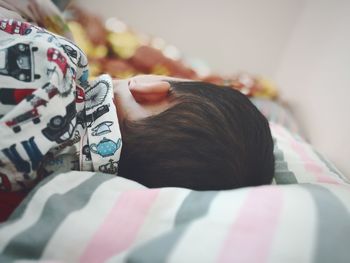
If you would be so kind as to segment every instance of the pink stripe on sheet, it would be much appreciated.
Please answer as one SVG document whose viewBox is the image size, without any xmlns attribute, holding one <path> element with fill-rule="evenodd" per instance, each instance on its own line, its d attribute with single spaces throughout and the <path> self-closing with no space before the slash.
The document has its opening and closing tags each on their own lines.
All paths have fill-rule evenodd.
<svg viewBox="0 0 350 263">
<path fill-rule="evenodd" d="M 275 233 L 277 229 L 280 216 L 283 204 L 283 193 L 281 189 L 275 186 L 266 186 L 262 187 L 251 188 L 247 198 L 243 204 L 238 216 L 233 223 L 229 231 L 227 239 L 224 241 L 222 249 L 220 253 L 218 262 L 247 262 L 251 263 L 258 262 L 260 263 L 268 261 L 268 258 Z"/>
<path fill-rule="evenodd" d="M 316 181 L 322 183 L 326 183 L 339 184 L 339 182 L 335 179 L 331 177 L 326 173 L 325 173 L 324 169 L 309 157 L 306 151 L 302 145 L 302 144 L 294 140 L 291 141 L 291 146 L 299 155 L 303 162 L 305 170 L 311 173 L 315 176 Z"/>
<path fill-rule="evenodd" d="M 104 262 L 109 258 L 125 250 L 132 245 L 135 240 L 140 229 L 144 222 L 149 210 L 155 201 L 160 190 L 156 189 L 150 190 L 145 190 L 129 191 L 120 195 L 110 212 L 92 238 L 80 258 L 80 262 Z"/>
</svg>

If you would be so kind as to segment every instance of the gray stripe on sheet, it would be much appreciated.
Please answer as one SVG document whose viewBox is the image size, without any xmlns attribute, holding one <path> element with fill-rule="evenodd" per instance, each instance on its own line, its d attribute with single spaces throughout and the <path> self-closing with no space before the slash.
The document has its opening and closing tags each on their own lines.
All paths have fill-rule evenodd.
<svg viewBox="0 0 350 263">
<path fill-rule="evenodd" d="M 178 241 L 193 221 L 206 215 L 213 200 L 218 192 L 214 191 L 202 192 L 192 191 L 185 199 L 182 204 L 177 213 L 174 224 L 174 228 L 170 232 L 163 235 L 148 242 L 144 245 L 136 249 L 129 254 L 126 260 L 127 263 L 136 262 L 162 263 L 166 261 L 170 254 L 175 247 Z"/>
<path fill-rule="evenodd" d="M 91 177 L 76 187 L 63 194 L 53 194 L 47 201 L 44 206 L 42 213 L 37 222 L 13 238 L 5 248 L 2 255 L 15 259 L 39 259 L 41 256 L 48 242 L 56 230 L 63 221 L 70 213 L 81 209 L 87 204 L 94 191 L 104 182 L 114 177 L 115 176 L 96 173 Z"/>
<path fill-rule="evenodd" d="M 26 210 L 29 203 L 38 190 L 39 189 L 48 183 L 55 178 L 58 174 L 54 174 L 47 177 L 43 180 L 37 185 L 36 185 L 34 189 L 30 191 L 28 195 L 25 198 L 10 216 L 6 223 L 13 223 L 12 221 L 16 220 L 23 216 L 24 211 Z"/>
<path fill-rule="evenodd" d="M 276 184 L 294 184 L 298 183 L 297 179 L 292 171 L 288 170 L 288 164 L 284 159 L 284 155 L 282 151 L 278 148 L 277 141 L 274 137 L 273 139 L 274 145 L 275 166 L 274 179 L 275 177 Z"/>
<path fill-rule="evenodd" d="M 275 178 L 276 184 L 280 185 L 285 184 L 296 184 L 298 183 L 296 179 L 295 178 L 294 174 L 290 171 L 275 171 Z"/>
<path fill-rule="evenodd" d="M 316 242 L 314 256 L 314 263 L 325 263 L 350 262 L 350 251 L 349 247 L 350 227 L 350 213 L 340 200 L 328 189 L 319 185 L 309 184 L 307 185 L 303 185 L 311 194 L 317 209 L 317 220 L 318 218 Z"/>
<path fill-rule="evenodd" d="M 52 180 L 58 175 L 64 172 L 66 173 L 71 171 L 71 166 L 64 165 L 60 165 L 59 169 L 52 171 L 50 171 L 50 175 L 41 180 L 29 193 L 26 197 L 10 216 L 6 223 L 11 223 L 15 220 L 19 219 L 23 214 L 26 209 L 28 204 L 39 189 L 48 183 Z M 61 155 L 58 155 L 56 158 L 70 159 L 68 161 L 69 165 L 71 160 L 66 153 Z"/>
</svg>

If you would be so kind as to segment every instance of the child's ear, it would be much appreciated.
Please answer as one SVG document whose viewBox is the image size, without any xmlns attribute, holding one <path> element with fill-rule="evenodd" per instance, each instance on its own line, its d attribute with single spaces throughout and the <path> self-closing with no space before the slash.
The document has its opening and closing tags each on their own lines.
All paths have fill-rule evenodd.
<svg viewBox="0 0 350 263">
<path fill-rule="evenodd" d="M 163 102 L 163 101 L 168 99 L 169 93 L 171 87 L 169 83 L 165 81 L 153 81 L 155 82 L 145 83 L 141 83 L 133 82 L 135 83 L 130 83 L 129 87 L 130 91 L 137 102 L 142 104 L 143 103 L 154 103 Z"/>
</svg>

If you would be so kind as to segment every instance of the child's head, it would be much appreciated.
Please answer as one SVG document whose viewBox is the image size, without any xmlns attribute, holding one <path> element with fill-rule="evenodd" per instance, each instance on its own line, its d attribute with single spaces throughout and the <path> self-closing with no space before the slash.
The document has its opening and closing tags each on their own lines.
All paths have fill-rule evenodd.
<svg viewBox="0 0 350 263">
<path fill-rule="evenodd" d="M 247 98 L 239 92 L 225 87 L 218 87 L 212 84 L 191 81 L 179 82 L 172 79 L 142 76 L 126 81 L 115 82 L 116 101 L 123 139 L 123 145 L 119 167 L 119 175 L 139 182 L 149 187 L 163 187 L 167 186 L 184 187 L 199 190 L 216 190 L 258 185 L 271 183 L 274 171 L 273 143 L 267 120 Z"/>
</svg>

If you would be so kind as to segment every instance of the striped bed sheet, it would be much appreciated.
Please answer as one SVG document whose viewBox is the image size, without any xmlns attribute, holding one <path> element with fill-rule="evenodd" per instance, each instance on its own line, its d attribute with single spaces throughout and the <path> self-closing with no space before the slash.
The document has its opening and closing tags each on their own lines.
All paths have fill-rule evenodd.
<svg viewBox="0 0 350 263">
<path fill-rule="evenodd" d="M 329 183 L 336 184 L 344 182 L 349 183 L 349 179 L 344 175 L 325 157 L 321 154 L 301 137 L 297 133 L 293 133 L 284 127 L 273 122 L 270 122 L 270 125 L 274 142 L 275 169 L 274 182 L 278 184 L 309 183 Z"/>
<path fill-rule="evenodd" d="M 298 125 L 290 111 L 279 103 L 271 100 L 259 98 L 250 98 L 254 104 L 264 115 L 269 120 L 274 142 L 274 153 L 276 162 L 275 167 L 275 175 L 274 179 L 275 183 L 280 184 L 311 182 L 331 182 L 342 181 L 349 182 L 348 177 L 344 176 L 332 163 L 308 143 L 304 139 Z"/>
<path fill-rule="evenodd" d="M 350 254 L 348 247 L 350 239 L 350 186 L 342 184 L 309 184 L 275 185 L 244 188 L 235 190 L 198 192 L 179 188 L 148 189 L 140 185 L 122 178 L 88 172 L 71 172 L 57 175 L 47 180 L 18 208 L 9 221 L 0 227 L 0 262 L 7 262 L 24 259 L 47 262 L 240 262 L 349 262 Z"/>
<path fill-rule="evenodd" d="M 350 186 L 343 175 L 301 138 L 278 124 L 270 122 L 275 145 L 276 169 L 273 185 L 221 191 L 196 191 L 180 188 L 171 188 L 149 189 L 135 182 L 122 178 L 100 173 L 74 171 L 59 173 L 46 179 L 37 186 L 15 211 L 7 222 L 0 225 L 0 262 L 8 262 L 25 260 L 45 262 L 245 262 L 350 262 L 350 251 L 347 246 L 350 242 Z"/>
</svg>

